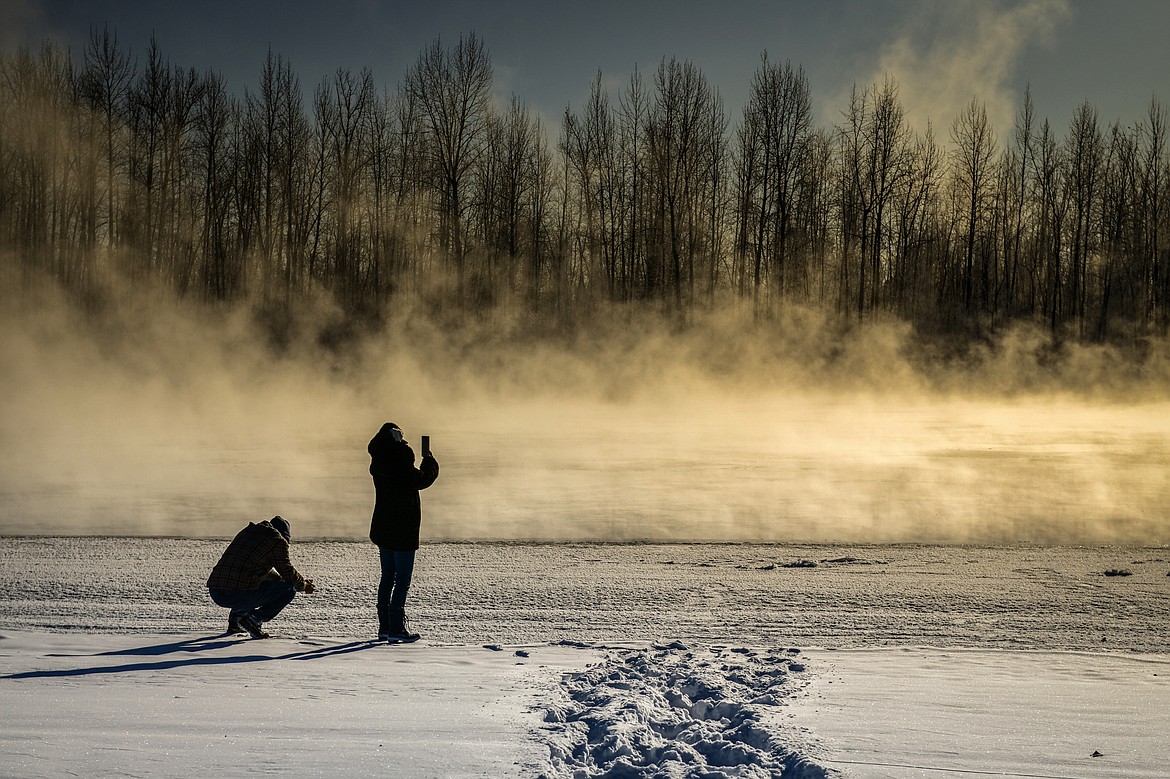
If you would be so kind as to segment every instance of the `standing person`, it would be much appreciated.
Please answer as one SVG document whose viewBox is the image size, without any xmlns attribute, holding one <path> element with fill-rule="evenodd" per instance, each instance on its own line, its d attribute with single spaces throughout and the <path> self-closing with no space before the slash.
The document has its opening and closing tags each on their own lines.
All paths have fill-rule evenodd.
<svg viewBox="0 0 1170 779">
<path fill-rule="evenodd" d="M 432 485 L 439 475 L 439 464 L 429 451 L 424 451 L 419 469 L 415 467 L 415 455 L 396 424 L 387 421 L 369 443 L 368 450 L 371 458 L 370 471 L 376 491 L 375 504 L 371 520 L 370 539 L 379 549 L 381 576 L 377 597 L 378 633 L 381 640 L 414 641 L 420 637 L 406 628 L 405 605 L 412 577 L 416 552 L 419 547 L 421 516 L 420 491 Z"/>
<path fill-rule="evenodd" d="M 255 639 L 270 637 L 262 628 L 263 623 L 272 620 L 291 602 L 297 592 L 314 593 L 314 580 L 304 578 L 290 562 L 291 529 L 288 521 L 279 516 L 259 523 L 251 523 L 237 534 L 214 567 L 207 582 L 210 598 L 218 605 L 229 609 L 228 633 L 248 632 Z"/>
</svg>

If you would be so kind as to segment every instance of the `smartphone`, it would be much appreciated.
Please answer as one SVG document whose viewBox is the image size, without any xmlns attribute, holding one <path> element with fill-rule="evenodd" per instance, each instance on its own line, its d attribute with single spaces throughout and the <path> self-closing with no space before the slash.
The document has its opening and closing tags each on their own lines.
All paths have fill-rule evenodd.
<svg viewBox="0 0 1170 779">
<path fill-rule="evenodd" d="M 430 455 L 430 435 L 421 435 L 421 448 L 423 455 Z"/>
</svg>

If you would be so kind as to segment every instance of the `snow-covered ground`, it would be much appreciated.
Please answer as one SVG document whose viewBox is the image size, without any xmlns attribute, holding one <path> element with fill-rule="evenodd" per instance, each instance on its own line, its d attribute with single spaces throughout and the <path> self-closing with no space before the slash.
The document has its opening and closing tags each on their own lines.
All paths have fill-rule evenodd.
<svg viewBox="0 0 1170 779">
<path fill-rule="evenodd" d="M 1094 653 L 915 649 L 815 651 L 805 654 L 816 673 L 808 694 L 792 702 L 790 723 L 816 732 L 826 764 L 855 779 L 932 779 L 936 777 L 1022 777 L 1052 779 L 1165 779 L 1170 770 L 1170 656 Z"/>
<path fill-rule="evenodd" d="M 1170 716 L 1169 564 L 1165 550 L 1121 548 L 838 547 L 745 545 L 617 545 L 440 544 L 423 547 L 411 622 L 425 638 L 414 645 L 384 646 L 371 641 L 370 599 L 376 575 L 372 546 L 358 542 L 294 542 L 294 562 L 323 586 L 315 596 L 300 597 L 269 627 L 276 637 L 263 642 L 222 636 L 223 610 L 211 606 L 201 585 L 224 541 L 187 539 L 3 538 L 0 552 L 0 777 L 229 775 L 460 777 L 883 777 L 990 776 L 1093 779 L 1167 776 Z"/>
</svg>

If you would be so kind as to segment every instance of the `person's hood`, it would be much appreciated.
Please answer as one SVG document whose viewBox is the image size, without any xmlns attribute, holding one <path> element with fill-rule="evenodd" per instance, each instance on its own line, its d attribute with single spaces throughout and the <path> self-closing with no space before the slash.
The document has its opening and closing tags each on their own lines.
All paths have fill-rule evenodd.
<svg viewBox="0 0 1170 779">
<path fill-rule="evenodd" d="M 387 473 L 399 468 L 413 465 L 415 461 L 415 454 L 409 445 L 401 437 L 401 431 L 391 423 L 387 423 L 369 443 L 368 452 L 371 458 L 371 471 Z"/>
<path fill-rule="evenodd" d="M 267 523 L 283 536 L 286 541 L 291 542 L 291 528 L 289 522 L 280 516 L 278 515 L 269 520 Z"/>
<path fill-rule="evenodd" d="M 395 447 L 409 447 L 406 443 L 401 430 L 395 423 L 386 422 L 368 444 L 368 451 L 371 456 L 384 456 L 390 452 L 396 451 Z"/>
</svg>

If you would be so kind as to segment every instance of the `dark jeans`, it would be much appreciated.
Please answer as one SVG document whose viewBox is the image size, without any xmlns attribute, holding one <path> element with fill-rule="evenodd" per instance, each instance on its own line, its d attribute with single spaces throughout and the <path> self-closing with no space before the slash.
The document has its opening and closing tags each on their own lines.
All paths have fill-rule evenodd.
<svg viewBox="0 0 1170 779">
<path fill-rule="evenodd" d="M 294 586 L 279 579 L 269 579 L 264 581 L 258 590 L 239 591 L 214 588 L 209 589 L 209 595 L 217 605 L 230 609 L 229 619 L 233 619 L 246 612 L 252 612 L 254 616 L 262 622 L 270 621 L 278 615 L 282 609 L 292 601 L 296 593 Z"/>
<path fill-rule="evenodd" d="M 379 608 L 404 609 L 412 577 L 416 552 L 412 550 L 395 550 L 379 547 L 379 552 L 381 567 L 381 578 L 379 586 L 377 604 Z"/>
</svg>

